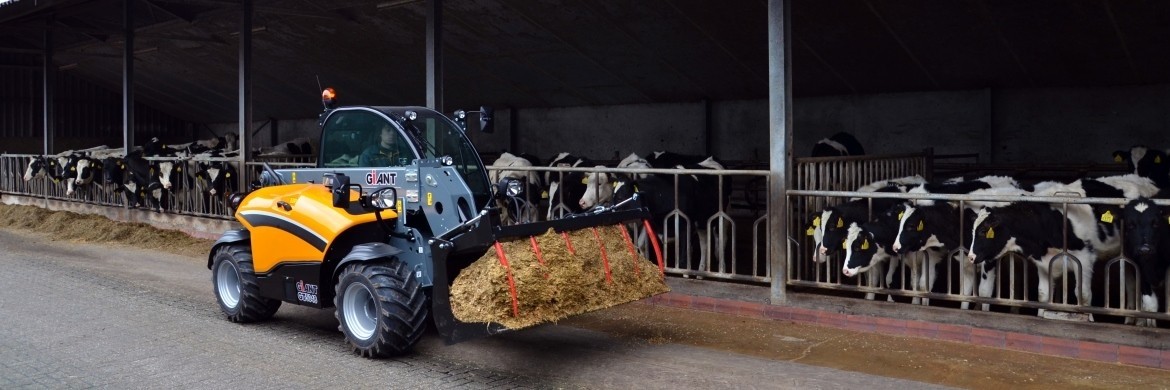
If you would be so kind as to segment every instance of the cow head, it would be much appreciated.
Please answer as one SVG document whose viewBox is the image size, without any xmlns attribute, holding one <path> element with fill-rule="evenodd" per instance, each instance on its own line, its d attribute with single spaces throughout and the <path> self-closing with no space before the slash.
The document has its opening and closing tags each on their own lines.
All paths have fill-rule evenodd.
<svg viewBox="0 0 1170 390">
<path fill-rule="evenodd" d="M 841 244 L 845 239 L 848 233 L 848 224 L 843 218 L 843 213 L 835 208 L 831 207 L 822 211 L 818 229 L 821 240 L 816 247 L 818 255 L 827 256 L 832 254 L 842 249 Z M 814 234 L 814 239 L 817 235 L 818 234 Z"/>
<path fill-rule="evenodd" d="M 1144 146 L 1134 146 L 1128 151 L 1120 150 L 1113 152 L 1114 162 L 1120 163 L 1124 163 L 1137 175 L 1154 180 L 1161 188 L 1170 185 L 1170 158 L 1164 151 L 1155 149 L 1148 148 Z"/>
<path fill-rule="evenodd" d="M 907 206 L 897 216 L 899 223 L 898 234 L 892 246 L 893 252 L 898 253 L 904 253 L 915 252 L 923 249 L 932 233 L 926 227 L 925 213 L 920 206 Z"/>
<path fill-rule="evenodd" d="M 217 161 L 208 163 L 199 163 L 196 177 L 204 190 L 209 195 L 214 196 L 221 195 L 225 196 L 235 191 L 236 186 L 235 170 L 233 164 Z"/>
<path fill-rule="evenodd" d="M 162 161 L 158 163 L 157 168 L 158 179 L 162 189 L 169 191 L 177 191 L 183 189 L 185 182 L 185 176 L 184 167 L 186 163 L 180 160 L 173 160 L 169 161 Z"/>
<path fill-rule="evenodd" d="M 610 174 L 599 172 L 592 172 L 584 176 L 582 180 L 585 185 L 585 191 L 578 200 L 578 204 L 582 210 L 587 210 L 596 206 L 608 204 L 612 201 L 614 189 L 613 184 L 613 180 Z M 602 166 L 595 166 L 598 168 L 605 168 Z"/>
<path fill-rule="evenodd" d="M 46 158 L 42 156 L 35 156 L 30 158 L 30 162 L 26 165 L 26 169 L 23 178 L 23 180 L 27 182 L 36 177 L 40 177 L 44 175 L 46 170 Z"/>
<path fill-rule="evenodd" d="M 1012 250 L 1015 245 L 1014 240 L 1011 236 L 1010 227 L 1002 223 L 1001 219 L 996 216 L 994 209 L 985 208 L 976 212 L 976 216 L 971 230 L 972 236 L 968 253 L 968 261 L 977 264 L 988 261 L 992 261 Z"/>
<path fill-rule="evenodd" d="M 114 186 L 113 189 L 116 193 L 122 191 L 125 180 L 125 163 L 122 158 L 114 157 L 108 157 L 103 160 L 102 167 L 102 171 L 103 181 L 106 186 Z"/>
<path fill-rule="evenodd" d="M 96 181 L 94 180 L 101 182 L 101 175 L 98 173 L 102 171 L 102 163 L 95 159 L 87 157 L 81 157 L 76 163 L 77 175 L 74 182 L 78 185 L 86 185 Z"/>
<path fill-rule="evenodd" d="M 856 223 L 852 223 L 846 230 L 846 236 L 841 246 L 845 251 L 845 257 L 842 272 L 845 276 L 850 277 L 866 271 L 876 263 L 884 253 L 880 248 L 872 233 L 865 230 Z"/>
<path fill-rule="evenodd" d="M 1166 210 L 1156 205 L 1148 199 L 1143 197 L 1130 201 L 1125 207 L 1122 212 L 1124 223 L 1123 227 L 1124 249 L 1126 256 L 1137 258 L 1145 256 L 1159 256 L 1158 241 L 1170 231 L 1168 216 Z"/>
</svg>

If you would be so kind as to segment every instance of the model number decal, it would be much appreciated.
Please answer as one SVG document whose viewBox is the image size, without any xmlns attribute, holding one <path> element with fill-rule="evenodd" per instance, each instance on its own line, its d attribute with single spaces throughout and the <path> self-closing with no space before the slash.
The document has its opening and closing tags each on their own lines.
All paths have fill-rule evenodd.
<svg viewBox="0 0 1170 390">
<path fill-rule="evenodd" d="M 308 284 L 301 281 L 296 282 L 298 300 L 309 303 L 318 304 L 318 286 L 313 284 Z"/>
</svg>

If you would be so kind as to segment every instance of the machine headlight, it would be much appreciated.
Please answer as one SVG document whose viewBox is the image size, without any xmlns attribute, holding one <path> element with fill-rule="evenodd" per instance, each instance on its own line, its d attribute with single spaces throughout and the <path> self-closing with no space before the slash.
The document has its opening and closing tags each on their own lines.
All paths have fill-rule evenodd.
<svg viewBox="0 0 1170 390">
<path fill-rule="evenodd" d="M 443 156 L 439 158 L 439 159 L 442 164 L 446 166 L 450 166 L 454 164 L 454 159 L 450 156 Z"/>
<path fill-rule="evenodd" d="M 508 179 L 507 182 L 507 187 L 506 192 L 508 196 L 517 197 L 522 193 L 523 189 L 522 183 L 520 180 L 512 179 Z"/>
<path fill-rule="evenodd" d="M 369 194 L 369 201 L 372 207 L 379 209 L 379 210 L 392 209 L 396 208 L 397 196 L 395 188 L 391 187 L 379 189 Z"/>
</svg>

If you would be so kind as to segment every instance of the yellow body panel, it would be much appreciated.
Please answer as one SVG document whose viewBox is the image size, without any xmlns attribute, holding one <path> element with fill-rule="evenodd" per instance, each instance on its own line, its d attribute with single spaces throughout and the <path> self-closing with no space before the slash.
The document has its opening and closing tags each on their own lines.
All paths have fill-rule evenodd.
<svg viewBox="0 0 1170 390">
<path fill-rule="evenodd" d="M 250 232 L 254 268 L 256 273 L 262 274 L 269 272 L 280 263 L 322 261 L 329 244 L 339 235 L 351 227 L 376 220 L 374 213 L 351 214 L 345 210 L 332 207 L 332 195 L 329 188 L 321 184 L 292 184 L 261 188 L 248 195 L 241 203 L 235 216 Z M 383 210 L 382 219 L 393 219 L 397 217 L 396 210 Z M 360 193 L 351 190 L 351 201 L 356 206 Z M 281 201 L 288 204 L 288 210 Z"/>
</svg>

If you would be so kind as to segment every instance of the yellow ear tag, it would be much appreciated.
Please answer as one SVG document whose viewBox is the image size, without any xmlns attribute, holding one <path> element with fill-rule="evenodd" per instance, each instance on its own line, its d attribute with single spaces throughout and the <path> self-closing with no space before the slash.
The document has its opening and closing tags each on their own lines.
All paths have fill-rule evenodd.
<svg viewBox="0 0 1170 390">
<path fill-rule="evenodd" d="M 819 227 L 820 223 L 820 217 L 818 216 L 819 217 L 815 217 L 812 223 L 812 226 L 815 227 Z"/>
<path fill-rule="evenodd" d="M 584 178 L 581 181 L 582 184 L 588 184 L 588 177 Z"/>
<path fill-rule="evenodd" d="M 995 236 L 993 228 L 989 228 L 985 236 L 988 239 L 993 239 Z"/>
<path fill-rule="evenodd" d="M 917 231 L 923 231 L 924 229 L 924 221 L 920 221 L 917 227 Z"/>
<path fill-rule="evenodd" d="M 543 199 L 547 199 L 549 198 L 549 194 L 548 191 L 543 191 L 541 195 L 542 200 Z"/>
<path fill-rule="evenodd" d="M 842 248 L 847 250 L 848 249 L 847 242 L 842 242 Z"/>
<path fill-rule="evenodd" d="M 1101 216 L 1100 220 L 1105 223 L 1109 223 L 1109 224 L 1113 223 L 1114 216 L 1111 213 L 1111 211 L 1107 211 Z"/>
<path fill-rule="evenodd" d="M 814 234 L 815 228 L 811 227 L 809 227 L 805 232 L 807 236 L 813 236 Z"/>
<path fill-rule="evenodd" d="M 864 239 L 860 247 L 861 250 L 868 250 L 869 248 L 869 244 L 867 239 Z"/>
<path fill-rule="evenodd" d="M 225 176 L 225 178 L 230 178 L 231 176 L 231 174 L 230 173 L 226 173 Z"/>
<path fill-rule="evenodd" d="M 1124 162 L 1122 156 L 1120 155 L 1115 155 L 1114 160 L 1114 162 L 1119 163 L 1120 163 Z"/>
<path fill-rule="evenodd" d="M 839 228 L 843 228 L 844 226 L 843 222 L 843 218 L 841 218 L 839 217 L 836 227 Z"/>
<path fill-rule="evenodd" d="M 76 168 L 75 167 L 71 167 L 70 170 L 71 171 L 76 171 Z"/>
<path fill-rule="evenodd" d="M 1162 160 L 1160 156 L 1156 156 L 1154 162 L 1154 163 L 1159 164 L 1163 163 L 1162 162 Z"/>
<path fill-rule="evenodd" d="M 903 211 L 899 213 L 897 216 L 898 221 L 899 220 L 903 219 L 905 212 Z"/>
<path fill-rule="evenodd" d="M 177 172 L 181 172 L 182 171 L 181 167 L 177 168 L 176 169 Z"/>
</svg>

